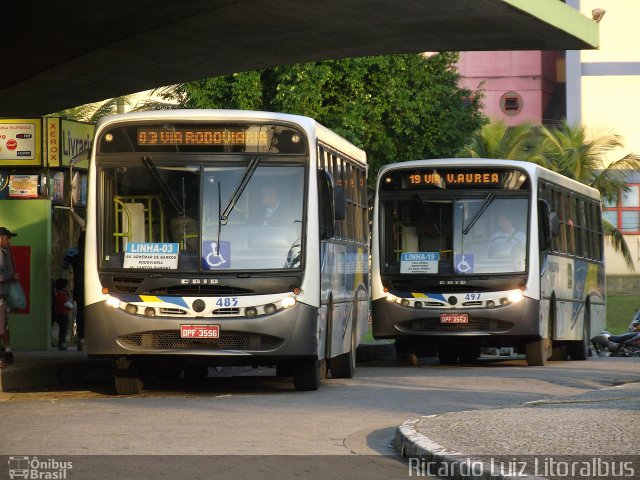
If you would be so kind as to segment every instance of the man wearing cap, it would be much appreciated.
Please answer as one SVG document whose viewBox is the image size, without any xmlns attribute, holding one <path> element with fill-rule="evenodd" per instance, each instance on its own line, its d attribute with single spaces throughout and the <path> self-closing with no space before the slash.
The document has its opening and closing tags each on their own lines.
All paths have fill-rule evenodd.
<svg viewBox="0 0 640 480">
<path fill-rule="evenodd" d="M 10 348 L 10 337 L 8 327 L 8 308 L 5 297 L 8 294 L 11 281 L 19 279 L 19 274 L 15 272 L 15 268 L 10 246 L 11 238 L 17 235 L 5 227 L 0 226 L 0 334 L 4 348 L 4 364 L 11 364 L 13 361 L 13 354 Z"/>
</svg>

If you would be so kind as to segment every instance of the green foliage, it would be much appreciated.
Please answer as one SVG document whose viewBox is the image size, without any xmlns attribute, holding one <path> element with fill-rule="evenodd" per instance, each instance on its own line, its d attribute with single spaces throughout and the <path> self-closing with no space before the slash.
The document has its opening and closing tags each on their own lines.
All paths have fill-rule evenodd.
<svg viewBox="0 0 640 480">
<path fill-rule="evenodd" d="M 274 111 L 310 116 L 367 151 L 370 168 L 370 181 L 374 179 L 379 167 L 387 163 L 415 159 L 452 156 L 486 120 L 480 112 L 480 93 L 458 87 L 459 74 L 456 69 L 458 55 L 454 53 L 441 53 L 427 57 L 414 54 L 353 58 L 276 67 L 257 72 L 249 72 L 200 80 L 176 86 L 166 97 L 176 100 L 182 108 L 235 108 Z"/>
<path fill-rule="evenodd" d="M 626 333 L 628 326 L 635 314 L 636 309 L 640 308 L 640 297 L 637 295 L 607 295 L 606 312 L 606 329 L 611 332 L 617 334 Z"/>
<path fill-rule="evenodd" d="M 476 131 L 473 136 L 470 143 L 464 147 L 458 156 L 474 158 L 488 158 L 518 160 L 526 160 L 531 161 L 534 154 L 536 154 L 534 138 L 533 139 L 534 127 L 529 123 L 513 127 L 508 127 L 503 121 L 499 120 L 488 123 L 482 126 L 480 130 Z"/>
</svg>

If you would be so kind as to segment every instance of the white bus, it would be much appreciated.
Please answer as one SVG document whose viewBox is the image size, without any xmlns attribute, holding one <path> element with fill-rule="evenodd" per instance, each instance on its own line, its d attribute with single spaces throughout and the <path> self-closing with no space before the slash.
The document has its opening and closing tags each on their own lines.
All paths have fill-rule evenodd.
<svg viewBox="0 0 640 480">
<path fill-rule="evenodd" d="M 597 190 L 531 163 L 488 159 L 440 159 L 404 162 L 385 166 L 379 171 L 374 211 L 372 242 L 372 317 L 374 338 L 395 340 L 397 356 L 414 365 L 420 356 L 437 354 L 442 364 L 473 361 L 479 357 L 482 347 L 512 347 L 525 354 L 528 365 L 544 365 L 556 346 L 559 355 L 564 351 L 572 360 L 585 360 L 589 352 L 589 340 L 605 326 L 605 284 L 600 194 Z"/>
<path fill-rule="evenodd" d="M 86 334 L 88 355 L 112 357 L 117 394 L 140 392 L 144 378 L 165 369 L 195 379 L 206 377 L 209 366 L 276 366 L 278 375 L 293 377 L 296 390 L 316 390 L 327 368 L 333 377 L 350 377 L 354 374 L 356 348 L 367 329 L 369 289 L 366 153 L 308 117 L 272 113 L 223 110 L 174 110 L 118 115 L 102 119 L 97 125 L 88 183 L 85 280 L 86 288 Z"/>
</svg>

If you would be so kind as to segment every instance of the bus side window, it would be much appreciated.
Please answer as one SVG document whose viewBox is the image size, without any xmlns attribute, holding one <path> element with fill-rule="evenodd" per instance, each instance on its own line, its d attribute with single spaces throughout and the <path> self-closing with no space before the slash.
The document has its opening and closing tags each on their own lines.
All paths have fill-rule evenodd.
<svg viewBox="0 0 640 480">
<path fill-rule="evenodd" d="M 327 239 L 332 238 L 335 234 L 334 216 L 335 218 L 333 203 L 333 194 L 334 184 L 333 179 L 329 173 L 324 170 L 319 170 L 318 175 L 319 209 L 320 237 L 322 239 Z"/>
<path fill-rule="evenodd" d="M 550 249 L 552 245 L 552 238 L 559 233 L 559 225 L 557 213 L 552 211 L 549 205 L 546 201 L 542 199 L 538 201 L 538 214 L 539 246 L 541 251 L 545 251 Z"/>
</svg>

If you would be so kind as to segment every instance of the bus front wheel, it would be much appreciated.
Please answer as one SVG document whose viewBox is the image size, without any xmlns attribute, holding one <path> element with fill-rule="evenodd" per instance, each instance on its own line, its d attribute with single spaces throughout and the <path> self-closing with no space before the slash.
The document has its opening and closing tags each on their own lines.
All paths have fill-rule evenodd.
<svg viewBox="0 0 640 480">
<path fill-rule="evenodd" d="M 551 349 L 551 339 L 543 339 L 532 342 L 526 344 L 526 360 L 528 366 L 545 366 L 550 355 Z"/>
<path fill-rule="evenodd" d="M 314 391 L 318 390 L 320 383 L 320 362 L 315 359 L 313 360 L 309 360 L 301 361 L 294 366 L 293 381 L 296 391 Z"/>
<path fill-rule="evenodd" d="M 125 357 L 115 360 L 114 371 L 114 381 L 115 391 L 117 395 L 123 395 L 138 394 L 142 391 L 143 385 L 138 366 L 130 360 Z"/>
</svg>

